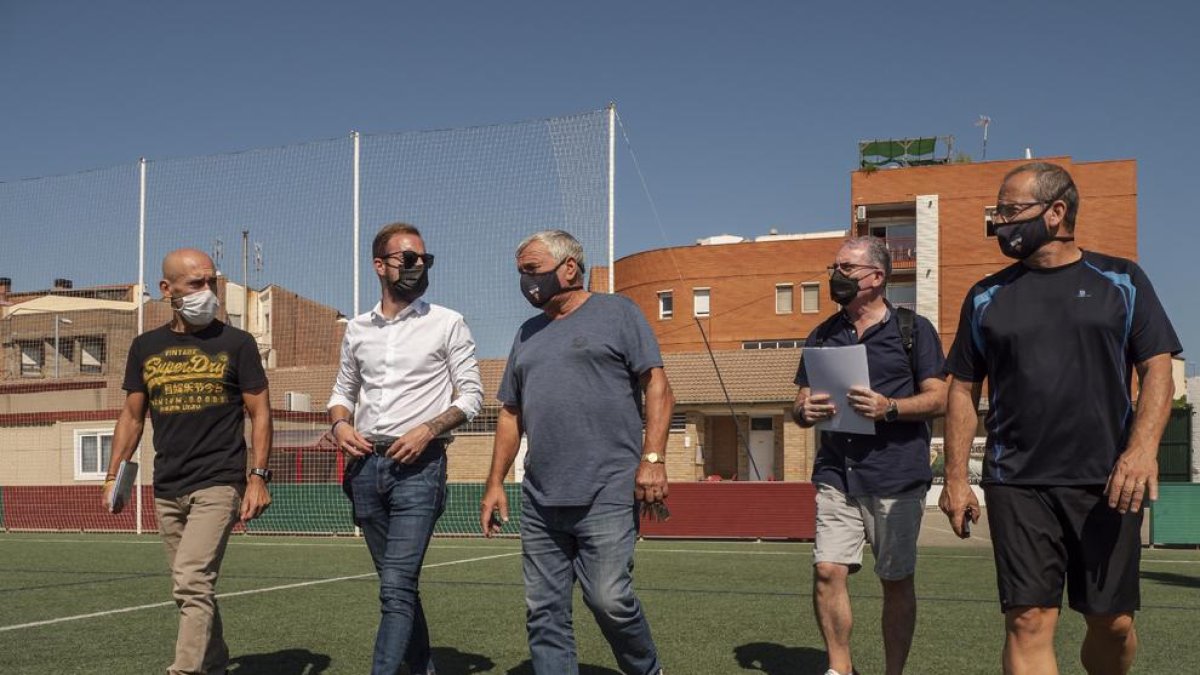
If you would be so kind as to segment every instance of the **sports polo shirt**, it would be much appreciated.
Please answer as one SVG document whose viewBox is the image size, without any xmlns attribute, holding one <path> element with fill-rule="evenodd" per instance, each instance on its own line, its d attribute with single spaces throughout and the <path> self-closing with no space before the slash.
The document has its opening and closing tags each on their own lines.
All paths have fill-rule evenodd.
<svg viewBox="0 0 1200 675">
<path fill-rule="evenodd" d="M 824 483 L 852 496 L 891 496 L 930 484 L 932 478 L 929 453 L 930 429 L 924 421 L 899 421 L 892 422 L 876 421 L 874 436 L 822 431 L 812 477 L 813 483 Z M 908 354 L 904 348 L 895 312 L 889 304 L 886 319 L 868 329 L 859 337 L 852 322 L 840 311 L 824 338 L 823 346 L 831 347 L 863 344 L 866 349 L 871 389 L 888 398 L 908 398 L 918 393 L 920 380 L 942 377 L 944 362 L 939 336 L 930 322 L 919 314 L 915 317 L 913 333 L 916 368 L 916 382 Z M 800 388 L 810 386 L 802 354 L 795 381 Z M 822 330 L 820 326 L 807 337 L 805 347 L 815 346 Z"/>
<path fill-rule="evenodd" d="M 986 417 L 987 441 L 983 483 L 1035 485 L 1104 485 L 1127 441 L 1133 418 L 1130 396 L 1133 366 L 1161 353 L 1179 354 L 1181 344 L 1144 271 L 1133 261 L 1086 251 L 1078 262 L 1043 271 L 1017 263 L 976 283 L 968 293 L 962 307 L 957 335 L 947 362 L 947 371 L 962 381 L 988 381 L 990 406 Z"/>
</svg>

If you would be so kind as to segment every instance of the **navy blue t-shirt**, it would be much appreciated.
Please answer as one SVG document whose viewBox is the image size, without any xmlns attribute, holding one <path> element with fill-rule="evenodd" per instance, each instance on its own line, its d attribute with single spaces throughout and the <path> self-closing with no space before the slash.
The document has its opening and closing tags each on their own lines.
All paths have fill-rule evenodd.
<svg viewBox="0 0 1200 675">
<path fill-rule="evenodd" d="M 505 405 L 519 408 L 528 442 L 524 484 L 525 496 L 543 506 L 583 506 L 595 503 L 632 505 L 635 473 L 642 457 L 643 435 L 640 375 L 663 365 L 656 338 L 639 308 L 624 296 L 593 294 L 571 314 L 553 321 L 543 313 L 526 321 L 516 335 L 497 397 Z"/>
<path fill-rule="evenodd" d="M 1160 354 L 1179 354 L 1182 346 L 1145 273 L 1132 261 L 1086 251 L 1078 262 L 1043 271 L 1017 263 L 976 283 L 963 302 L 957 335 L 946 368 L 957 379 L 974 382 L 988 379 L 990 403 L 986 418 L 987 440 L 983 482 L 1025 485 L 1104 485 L 1127 441 L 1133 415 L 1130 398 L 1133 365 Z"/>
<path fill-rule="evenodd" d="M 812 477 L 813 483 L 824 483 L 852 496 L 888 496 L 930 485 L 932 478 L 929 453 L 930 429 L 926 421 L 899 421 L 892 422 L 876 421 L 874 436 L 822 431 Z M 909 356 L 904 348 L 896 312 L 889 304 L 887 317 L 864 332 L 860 339 L 852 322 L 841 311 L 822 335 L 824 325 L 819 327 L 808 336 L 804 346 L 813 347 L 822 336 L 826 347 L 863 344 L 866 348 L 871 390 L 889 398 L 907 398 L 919 394 L 919 381 L 943 377 L 944 359 L 939 336 L 930 322 L 919 314 L 915 318 L 913 330 L 916 382 Z M 803 355 L 794 382 L 802 388 L 809 386 Z"/>
</svg>

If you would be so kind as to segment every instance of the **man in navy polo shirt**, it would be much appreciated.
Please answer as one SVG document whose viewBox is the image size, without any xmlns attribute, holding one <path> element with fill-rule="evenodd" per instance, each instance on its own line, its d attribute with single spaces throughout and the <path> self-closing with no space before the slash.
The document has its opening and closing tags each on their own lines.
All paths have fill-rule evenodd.
<svg viewBox="0 0 1200 675">
<path fill-rule="evenodd" d="M 811 392 L 803 356 L 794 382 L 800 387 L 793 410 L 794 421 L 806 428 L 833 416 L 841 406 L 875 421 L 875 435 L 823 432 L 812 478 L 817 487 L 816 539 L 814 549 L 814 608 L 829 657 L 829 675 L 854 673 L 849 646 L 852 620 L 847 578 L 861 567 L 864 541 L 869 540 L 876 559 L 875 570 L 883 589 L 883 634 L 887 674 L 902 673 L 912 641 L 916 615 L 914 584 L 916 548 L 926 493 L 931 482 L 928 421 L 943 414 L 946 388 L 942 378 L 943 358 L 939 337 L 932 323 L 908 310 L 894 308 L 884 297 L 891 270 L 891 258 L 883 240 L 871 237 L 849 239 L 840 249 L 831 268 L 830 295 L 843 309 L 817 327 L 807 339 L 804 347 L 865 345 L 871 386 L 853 388 L 846 400 L 832 400 L 829 394 Z"/>
<path fill-rule="evenodd" d="M 1057 673 L 1054 638 L 1065 583 L 1071 608 L 1083 614 L 1088 628 L 1080 656 L 1088 673 L 1126 673 L 1138 646 L 1132 618 L 1139 606 L 1140 506 L 1157 493 L 1157 451 L 1173 397 L 1171 357 L 1182 347 L 1145 274 L 1135 262 L 1079 249 L 1073 240 L 1080 195 L 1068 172 L 1053 163 L 1025 163 L 1006 175 L 996 202 L 996 236 L 1002 252 L 1018 262 L 974 284 L 964 300 L 958 331 L 946 365 L 950 376 L 946 430 L 946 483 L 940 505 L 961 537 L 967 508 L 978 518 L 977 500 L 967 485 L 966 465 L 983 379 L 988 381 L 990 399 L 983 483 L 1006 633 L 1003 661 L 1005 673 Z M 1136 412 L 1129 396 L 1134 368 L 1138 373 L 1139 393 Z"/>
</svg>

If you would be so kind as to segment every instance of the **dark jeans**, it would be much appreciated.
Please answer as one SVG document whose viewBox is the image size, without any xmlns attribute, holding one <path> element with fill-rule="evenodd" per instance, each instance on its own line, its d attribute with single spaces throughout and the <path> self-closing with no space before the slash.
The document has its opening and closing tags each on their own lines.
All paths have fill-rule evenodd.
<svg viewBox="0 0 1200 675">
<path fill-rule="evenodd" d="M 634 505 L 595 505 L 579 507 L 540 507 L 527 498 L 522 504 L 521 533 L 527 612 L 527 627 L 532 664 L 536 675 L 575 675 L 579 674 L 572 623 L 573 585 L 579 579 L 584 599 L 608 642 L 622 672 L 631 675 L 649 675 L 661 669 L 649 626 L 632 586 L 633 555 L 638 523 Z"/>
<path fill-rule="evenodd" d="M 414 675 L 433 673 L 429 634 L 419 595 L 418 582 L 425 553 L 437 519 L 444 509 L 446 496 L 446 460 L 444 443 L 434 440 L 414 464 L 400 464 L 382 456 L 380 451 L 356 460 L 347 468 L 344 486 L 353 506 L 355 522 L 361 528 L 380 579 L 381 618 L 374 649 L 372 675 L 397 675 L 405 661 Z"/>
</svg>

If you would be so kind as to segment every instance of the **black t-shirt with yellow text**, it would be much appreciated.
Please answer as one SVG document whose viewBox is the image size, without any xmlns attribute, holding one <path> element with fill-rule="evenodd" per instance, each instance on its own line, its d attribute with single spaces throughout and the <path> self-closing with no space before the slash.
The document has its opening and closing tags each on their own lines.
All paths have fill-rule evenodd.
<svg viewBox="0 0 1200 675">
<path fill-rule="evenodd" d="M 147 332 L 134 339 L 129 352 L 123 388 L 128 392 L 143 392 L 148 398 L 155 450 L 154 479 L 155 497 L 174 498 L 213 485 L 244 485 L 246 480 L 246 444 L 242 391 L 258 391 L 267 385 L 256 342 L 249 333 L 215 321 L 196 333 L 176 333 L 167 325 Z"/>
</svg>

